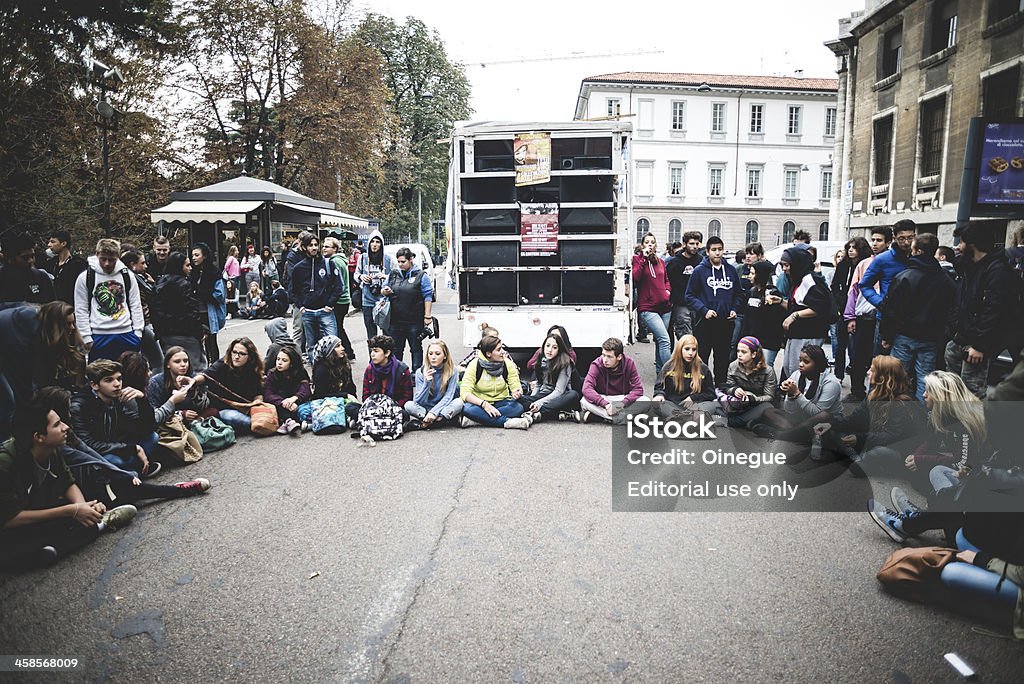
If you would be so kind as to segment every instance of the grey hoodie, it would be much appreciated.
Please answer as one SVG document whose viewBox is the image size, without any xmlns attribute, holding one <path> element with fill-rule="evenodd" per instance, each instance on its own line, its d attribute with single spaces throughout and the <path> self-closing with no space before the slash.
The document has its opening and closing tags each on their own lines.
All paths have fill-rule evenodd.
<svg viewBox="0 0 1024 684">
<path fill-rule="evenodd" d="M 264 369 L 271 369 L 275 367 L 277 355 L 281 348 L 285 345 L 295 347 L 294 342 L 290 336 L 285 318 L 279 317 L 267 322 L 263 328 L 270 342 L 264 362 Z"/>
</svg>

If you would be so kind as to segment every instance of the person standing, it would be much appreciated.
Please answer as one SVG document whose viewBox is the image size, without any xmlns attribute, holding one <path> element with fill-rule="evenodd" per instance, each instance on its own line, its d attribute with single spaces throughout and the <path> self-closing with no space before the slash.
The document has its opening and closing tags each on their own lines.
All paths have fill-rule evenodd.
<svg viewBox="0 0 1024 684">
<path fill-rule="evenodd" d="M 53 253 L 52 257 L 45 265 L 45 269 L 53 278 L 53 285 L 56 298 L 69 304 L 74 305 L 74 289 L 77 278 L 88 266 L 84 258 L 71 254 L 71 238 L 69 232 L 62 230 L 56 230 L 51 233 L 48 243 L 48 251 Z"/>
<path fill-rule="evenodd" d="M 147 262 L 141 253 L 135 250 L 128 250 L 122 256 L 122 260 L 135 277 L 139 290 L 145 324 L 141 344 L 141 349 L 151 367 L 158 367 L 162 359 L 162 351 L 157 341 L 152 320 L 150 305 L 155 289 L 155 281 L 147 274 Z"/>
<path fill-rule="evenodd" d="M 190 281 L 191 265 L 185 255 L 176 251 L 169 256 L 165 275 L 160 278 L 154 289 L 151 312 L 154 329 L 165 347 L 178 346 L 184 348 L 189 357 L 191 367 L 196 370 L 202 370 L 208 365 L 204 350 L 204 342 L 209 330 L 209 319 L 206 308 L 194 294 Z"/>
<path fill-rule="evenodd" d="M 235 294 L 239 291 L 242 270 L 238 258 L 238 247 L 235 245 L 231 245 L 228 250 L 228 255 L 226 258 L 223 270 L 222 277 L 225 282 L 225 288 L 227 291 L 227 282 L 232 283 Z"/>
<path fill-rule="evenodd" d="M 116 240 L 105 238 L 97 242 L 95 255 L 88 258 L 88 269 L 79 275 L 75 289 L 75 307 L 76 321 L 91 362 L 100 359 L 116 359 L 123 351 L 139 351 L 145 322 L 143 313 L 139 288 L 133 275 L 119 258 L 121 244 Z"/>
<path fill-rule="evenodd" d="M 191 272 L 189 276 L 194 295 L 206 309 L 208 334 L 205 340 L 206 356 L 211 362 L 220 357 L 217 334 L 226 322 L 226 292 L 220 270 L 214 261 L 212 251 L 205 242 L 197 242 L 191 252 Z"/>
<path fill-rule="evenodd" d="M 876 256 L 867 267 L 859 284 L 864 297 L 876 308 L 876 325 L 872 347 L 872 355 L 889 354 L 888 348 L 881 344 L 880 325 L 882 314 L 879 308 L 893 278 L 907 267 L 916 229 L 915 223 L 909 219 L 904 219 L 894 223 L 893 230 L 894 241 L 888 250 Z"/>
<path fill-rule="evenodd" d="M 338 298 L 333 308 L 338 336 L 341 340 L 345 351 L 350 360 L 355 360 L 356 357 L 349 338 L 344 328 L 344 320 L 349 311 L 351 302 L 350 273 L 348 267 L 348 261 L 341 252 L 341 243 L 336 237 L 326 237 L 322 249 L 324 256 L 331 260 L 337 270 L 341 283 L 341 290 Z"/>
<path fill-rule="evenodd" d="M 397 269 L 392 270 L 381 294 L 392 298 L 390 335 L 394 341 L 396 358 L 402 362 L 406 343 L 410 349 L 412 368 L 421 368 L 423 364 L 423 356 L 421 334 L 427 326 L 432 326 L 431 312 L 434 295 L 430 278 L 416 264 L 416 258 L 409 247 L 401 247 L 396 254 Z"/>
<path fill-rule="evenodd" d="M 656 374 L 660 374 L 662 367 L 668 360 L 671 353 L 671 337 L 669 331 L 672 315 L 671 288 L 667 276 L 664 262 L 658 257 L 656 237 L 648 232 L 642 239 L 639 250 L 634 253 L 632 264 L 632 280 L 638 291 L 637 305 L 639 316 L 653 336 L 656 344 L 655 362 Z"/>
<path fill-rule="evenodd" d="M 171 251 L 170 243 L 167 237 L 159 235 L 153 240 L 153 251 L 146 257 L 147 265 L 147 271 L 157 281 L 166 273 L 167 261 Z"/>
<path fill-rule="evenodd" d="M 846 241 L 842 256 L 837 262 L 830 289 L 837 308 L 840 312 L 845 312 L 846 305 L 853 282 L 853 278 L 856 267 L 862 260 L 870 256 L 871 249 L 867 241 L 862 236 Z M 833 356 L 835 361 L 834 372 L 835 378 L 841 382 L 845 375 L 847 363 L 847 353 L 851 346 L 851 337 L 844 318 L 834 325 Z M 852 352 L 850 356 L 852 362 Z"/>
<path fill-rule="evenodd" d="M 272 292 L 272 282 L 278 278 L 278 270 L 277 261 L 272 251 L 267 245 L 261 250 L 259 272 L 260 270 L 261 289 L 265 292 Z"/>
<path fill-rule="evenodd" d="M 256 247 L 253 243 L 249 243 L 246 247 L 246 253 L 240 262 L 241 277 L 245 280 L 237 290 L 239 292 L 250 292 L 250 283 L 255 282 L 259 283 L 260 279 L 261 260 L 256 251 Z"/>
<path fill-rule="evenodd" d="M 671 301 L 673 306 L 672 321 L 672 331 L 676 340 L 693 332 L 693 323 L 691 313 L 685 302 L 685 294 L 689 280 L 695 268 L 701 263 L 702 259 L 698 252 L 702 239 L 702 234 L 694 230 L 683 234 L 683 245 L 666 264 L 666 272 L 671 290 Z"/>
<path fill-rule="evenodd" d="M 809 250 L 792 247 L 785 250 L 780 260 L 784 272 L 792 288 L 788 295 L 788 315 L 781 325 L 788 335 L 783 354 L 782 376 L 787 378 L 796 371 L 801 350 L 807 345 L 823 346 L 828 336 L 829 317 L 832 310 L 831 296 L 821 276 L 814 271 L 814 261 Z"/>
<path fill-rule="evenodd" d="M 707 256 L 695 270 L 689 281 L 685 301 L 695 317 L 695 334 L 700 349 L 710 357 L 714 355 L 713 367 L 716 387 L 724 384 L 728 375 L 730 359 L 730 345 L 736 312 L 742 292 L 737 271 L 724 257 L 724 243 L 719 236 L 711 236 L 707 242 Z"/>
<path fill-rule="evenodd" d="M 995 249 L 992 229 L 972 222 L 958 234 L 960 257 L 965 263 L 965 274 L 960 283 L 953 311 L 953 337 L 945 347 L 946 370 L 959 375 L 971 392 L 984 400 L 987 390 L 987 376 L 992 361 L 1004 348 L 1008 341 L 1017 290 L 1015 277 L 1003 251 Z"/>
<path fill-rule="evenodd" d="M 382 289 L 388 278 L 392 269 L 392 262 L 390 257 L 384 254 L 384 243 L 382 234 L 375 229 L 369 237 L 367 245 L 367 252 L 360 256 L 356 272 L 356 277 L 361 286 L 361 304 L 368 341 L 377 335 L 378 329 L 373 319 L 373 308 L 382 296 Z"/>
<path fill-rule="evenodd" d="M 311 232 L 302 230 L 285 254 L 285 263 L 283 268 L 279 268 L 279 273 L 283 275 L 283 283 L 290 292 L 292 270 L 297 263 L 302 260 L 305 254 L 301 247 L 301 242 L 304 238 L 315 237 Z M 310 352 L 315 345 L 305 346 L 304 333 L 302 323 L 302 313 L 300 307 L 292 306 L 292 338 L 297 350 L 302 354 Z"/>
<path fill-rule="evenodd" d="M 892 356 L 900 361 L 908 375 L 916 378 L 916 399 L 924 401 L 925 377 L 935 370 L 940 343 L 944 340 L 946 326 L 956 293 L 956 287 L 935 258 L 938 242 L 937 235 L 923 232 L 914 239 L 908 267 L 893 278 L 882 305 L 881 334 L 883 345 L 891 346 Z"/>
<path fill-rule="evenodd" d="M 337 332 L 333 306 L 338 299 L 342 281 L 333 262 L 319 253 L 319 240 L 310 232 L 299 240 L 304 258 L 296 263 L 292 269 L 289 293 L 292 305 L 300 309 L 303 332 L 303 338 L 312 363 L 312 350 L 321 338 L 328 335 L 336 336 Z"/>
<path fill-rule="evenodd" d="M 872 229 L 869 244 L 872 254 L 858 262 L 854 271 L 843 317 L 847 327 L 848 334 L 853 336 L 853 351 L 850 384 L 851 393 L 846 400 L 861 403 L 866 398 L 865 377 L 874 357 L 874 337 L 877 321 L 875 309 L 861 291 L 860 284 L 866 270 L 875 257 L 888 249 L 892 241 L 892 232 L 889 227 L 880 226 Z"/>
<path fill-rule="evenodd" d="M 54 288 L 50 276 L 35 267 L 35 252 L 33 239 L 25 234 L 15 234 L 4 238 L 2 242 L 3 262 L 0 266 L 0 302 L 21 302 L 41 304 L 55 300 Z"/>
</svg>

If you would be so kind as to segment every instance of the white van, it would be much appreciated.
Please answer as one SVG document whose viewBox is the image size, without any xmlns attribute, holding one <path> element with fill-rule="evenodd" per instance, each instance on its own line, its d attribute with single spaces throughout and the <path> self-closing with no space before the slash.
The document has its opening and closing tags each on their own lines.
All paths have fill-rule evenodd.
<svg viewBox="0 0 1024 684">
<path fill-rule="evenodd" d="M 437 292 L 437 284 L 434 269 L 434 263 L 429 249 L 421 243 L 398 243 L 384 245 L 384 252 L 397 267 L 396 260 L 397 251 L 401 248 L 406 247 L 412 251 L 416 258 L 416 264 L 423 272 L 429 276 L 435 293 Z"/>
</svg>

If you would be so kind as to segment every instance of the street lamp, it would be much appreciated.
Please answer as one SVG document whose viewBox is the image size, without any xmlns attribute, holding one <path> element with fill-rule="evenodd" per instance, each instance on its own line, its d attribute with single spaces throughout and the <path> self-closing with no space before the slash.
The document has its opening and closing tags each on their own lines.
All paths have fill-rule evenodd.
<svg viewBox="0 0 1024 684">
<path fill-rule="evenodd" d="M 124 81 L 123 76 L 118 68 L 111 68 L 96 60 L 88 60 L 86 64 L 90 83 L 99 89 L 99 99 L 94 102 L 97 115 L 96 122 L 102 132 L 102 169 L 103 201 L 101 221 L 105 237 L 111 234 L 110 216 L 111 194 L 109 172 L 109 132 L 118 130 L 121 114 L 107 100 L 107 92 L 116 92 Z"/>
</svg>

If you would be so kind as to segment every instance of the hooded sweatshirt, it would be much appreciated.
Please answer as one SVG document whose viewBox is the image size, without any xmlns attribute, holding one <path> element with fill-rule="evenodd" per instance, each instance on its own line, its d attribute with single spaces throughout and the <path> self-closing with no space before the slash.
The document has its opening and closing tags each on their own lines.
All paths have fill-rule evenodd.
<svg viewBox="0 0 1024 684">
<path fill-rule="evenodd" d="M 372 308 L 382 296 L 374 295 L 370 290 L 370 286 L 361 282 L 360 275 L 371 275 L 384 274 L 383 279 L 374 279 L 382 285 L 386 284 L 389 275 L 393 267 L 391 258 L 386 254 L 382 254 L 382 267 L 371 263 L 369 259 L 369 244 L 375 237 L 381 241 L 383 251 L 384 240 L 379 230 L 373 230 L 367 239 L 367 251 L 360 255 L 355 273 L 356 282 L 361 283 L 361 308 Z"/>
<path fill-rule="evenodd" d="M 638 400 L 643 393 L 643 384 L 635 363 L 632 359 L 623 354 L 619 363 L 615 368 L 610 369 L 605 366 L 600 357 L 594 360 L 591 364 L 583 384 L 582 392 L 583 396 L 588 402 L 604 408 L 608 403 L 604 396 L 625 395 L 623 405 L 628 406 Z"/>
<path fill-rule="evenodd" d="M 698 320 L 704 318 L 709 310 L 714 310 L 719 318 L 726 319 L 731 311 L 738 311 L 743 292 L 736 269 L 723 258 L 720 266 L 713 266 L 709 258 L 705 257 L 695 269 L 689 280 L 685 296 L 685 302 Z"/>
<path fill-rule="evenodd" d="M 87 260 L 88 268 L 80 274 L 75 286 L 75 306 L 76 324 L 85 343 L 92 343 L 94 334 L 115 335 L 133 332 L 141 339 L 144 322 L 144 316 L 138 284 L 123 262 L 117 260 L 112 273 L 107 273 L 100 267 L 98 256 L 92 255 Z M 95 274 L 95 282 L 90 305 L 87 283 L 90 270 Z M 123 272 L 129 272 L 131 285 L 126 297 Z"/>
<path fill-rule="evenodd" d="M 789 313 L 795 313 L 808 309 L 813 310 L 816 315 L 812 317 L 799 317 L 791 323 L 786 336 L 790 339 L 819 339 L 828 337 L 829 317 L 832 306 L 831 294 L 823 280 L 814 273 L 814 260 L 806 249 L 790 248 L 785 250 L 783 260 L 790 262 L 790 271 L 788 275 L 790 291 L 782 294 L 789 300 Z"/>
<path fill-rule="evenodd" d="M 312 311 L 334 306 L 338 299 L 342 285 L 339 273 L 333 262 L 319 253 L 315 256 L 305 256 L 292 267 L 289 294 L 293 305 Z"/>
<path fill-rule="evenodd" d="M 649 311 L 659 313 L 666 313 L 671 311 L 671 289 L 666 272 L 665 265 L 661 259 L 656 257 L 648 258 L 641 253 L 633 256 L 632 269 L 632 278 L 638 289 L 638 310 L 642 312 Z"/>
<path fill-rule="evenodd" d="M 286 319 L 282 318 L 276 318 L 267 322 L 263 328 L 270 342 L 264 362 L 264 368 L 275 368 L 277 355 L 283 346 L 296 346 L 288 331 Z"/>
</svg>

